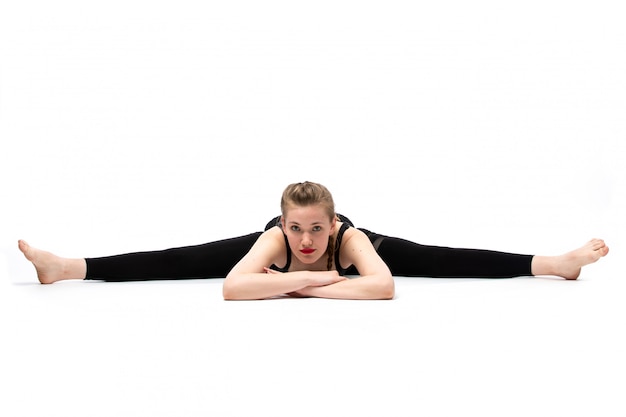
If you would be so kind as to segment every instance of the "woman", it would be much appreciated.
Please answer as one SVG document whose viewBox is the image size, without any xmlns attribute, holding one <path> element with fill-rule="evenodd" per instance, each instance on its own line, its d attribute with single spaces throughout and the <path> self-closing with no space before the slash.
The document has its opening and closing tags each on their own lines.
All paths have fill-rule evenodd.
<svg viewBox="0 0 626 417">
<path fill-rule="evenodd" d="M 522 276 L 553 275 L 576 280 L 583 266 L 595 262 L 610 251 L 602 240 L 594 239 L 578 249 L 559 256 L 533 256 L 483 250 L 447 248 L 421 245 L 402 239 L 386 236 L 355 228 L 348 218 L 335 213 L 332 195 L 323 185 L 309 182 L 290 184 L 284 191 L 281 201 L 281 215 L 268 223 L 266 231 L 201 245 L 150 252 L 135 253 L 99 258 L 71 259 L 58 257 L 48 252 L 33 248 L 21 239 L 18 244 L 25 257 L 34 264 L 40 282 L 46 284 L 68 279 L 99 279 L 107 281 L 225 277 L 222 293 L 225 299 L 262 299 L 285 294 L 293 296 L 353 299 L 391 299 L 394 295 L 393 276 L 459 277 L 500 278 Z M 359 275 L 358 279 L 347 279 L 345 275 Z"/>
</svg>

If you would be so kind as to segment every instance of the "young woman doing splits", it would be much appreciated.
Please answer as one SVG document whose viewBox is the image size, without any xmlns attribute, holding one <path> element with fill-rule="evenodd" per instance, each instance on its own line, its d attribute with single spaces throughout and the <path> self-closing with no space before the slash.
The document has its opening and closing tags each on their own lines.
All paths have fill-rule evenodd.
<svg viewBox="0 0 626 417">
<path fill-rule="evenodd" d="M 335 213 L 333 198 L 327 188 L 318 183 L 305 182 L 288 185 L 281 199 L 281 215 L 268 223 L 264 232 L 193 246 L 96 258 L 62 258 L 48 252 L 31 247 L 23 240 L 18 241 L 19 248 L 36 269 L 39 281 L 44 284 L 70 279 L 125 281 L 164 279 L 224 278 L 223 297 L 228 300 L 243 299 L 262 299 L 285 294 L 300 297 L 316 297 L 350 299 L 390 299 L 394 297 L 394 282 L 392 276 L 504 278 L 523 276 L 552 275 L 570 280 L 578 278 L 582 267 L 607 255 L 609 249 L 602 240 L 594 239 L 577 249 L 559 256 L 536 256 L 475 249 L 462 249 L 421 245 L 407 240 L 378 234 L 354 226 L 347 217 Z M 345 275 L 359 275 L 349 280 Z"/>
</svg>

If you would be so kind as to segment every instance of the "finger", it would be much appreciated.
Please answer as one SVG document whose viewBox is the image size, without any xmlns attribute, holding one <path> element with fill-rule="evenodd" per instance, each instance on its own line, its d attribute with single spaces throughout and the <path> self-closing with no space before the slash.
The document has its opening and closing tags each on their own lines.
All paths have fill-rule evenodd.
<svg viewBox="0 0 626 417">
<path fill-rule="evenodd" d="M 295 298 L 304 298 L 304 296 L 298 292 L 296 291 L 292 292 L 286 294 L 289 296 Z"/>
</svg>

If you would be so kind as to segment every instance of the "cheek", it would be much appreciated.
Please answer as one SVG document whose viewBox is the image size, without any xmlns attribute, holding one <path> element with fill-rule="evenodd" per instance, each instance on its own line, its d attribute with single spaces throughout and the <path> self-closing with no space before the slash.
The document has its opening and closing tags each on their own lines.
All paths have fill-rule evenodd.
<svg viewBox="0 0 626 417">
<path fill-rule="evenodd" d="M 293 249 L 298 247 L 298 242 L 299 242 L 297 238 L 293 236 L 287 235 L 287 241 L 289 246 L 293 251 Z"/>
<path fill-rule="evenodd" d="M 317 242 L 318 246 L 322 248 L 326 248 L 328 246 L 329 240 L 329 236 L 321 236 L 321 237 L 317 239 Z"/>
</svg>

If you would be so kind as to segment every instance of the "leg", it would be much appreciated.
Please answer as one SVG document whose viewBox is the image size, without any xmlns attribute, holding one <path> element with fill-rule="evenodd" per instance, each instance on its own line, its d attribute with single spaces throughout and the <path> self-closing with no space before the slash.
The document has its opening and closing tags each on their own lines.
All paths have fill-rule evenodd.
<svg viewBox="0 0 626 417">
<path fill-rule="evenodd" d="M 461 249 L 422 245 L 402 239 L 391 237 L 384 237 L 380 243 L 378 250 L 379 254 L 389 267 L 393 275 L 404 276 L 437 277 L 443 278 L 466 277 L 491 278 L 507 278 L 519 276 L 528 276 L 532 274 L 531 268 L 532 256 L 484 250 L 470 249 Z"/>
<path fill-rule="evenodd" d="M 244 236 L 200 245 L 158 251 L 133 253 L 99 258 L 71 259 L 61 258 L 47 252 L 29 247 L 25 242 L 20 241 L 20 249 L 35 266 L 41 283 L 51 283 L 66 279 L 99 279 L 109 281 L 130 281 L 160 279 L 179 279 L 225 277 L 230 270 L 250 249 L 261 233 L 259 232 Z"/>
<path fill-rule="evenodd" d="M 594 262 L 608 254 L 609 249 L 602 240 L 594 239 L 580 248 L 559 256 L 532 256 L 484 250 L 451 248 L 420 245 L 406 240 L 369 233 L 369 237 L 375 245 L 380 256 L 387 264 L 394 275 L 405 276 L 505 278 L 520 276 L 553 275 L 569 279 L 577 279 L 582 267 Z"/>
</svg>

